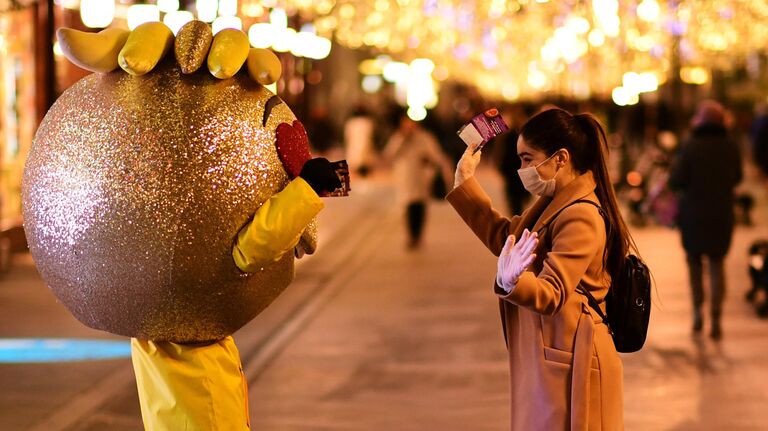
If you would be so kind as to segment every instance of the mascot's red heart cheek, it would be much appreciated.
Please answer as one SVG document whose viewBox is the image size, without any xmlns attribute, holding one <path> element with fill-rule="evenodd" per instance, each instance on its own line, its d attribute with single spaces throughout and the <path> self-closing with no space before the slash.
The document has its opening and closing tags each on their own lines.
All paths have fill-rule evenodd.
<svg viewBox="0 0 768 431">
<path fill-rule="evenodd" d="M 307 160 L 311 159 L 308 137 L 306 132 L 301 122 L 295 120 L 292 125 L 285 123 L 279 124 L 276 130 L 276 146 L 279 157 L 288 175 L 293 179 L 299 175 L 304 164 Z"/>
</svg>

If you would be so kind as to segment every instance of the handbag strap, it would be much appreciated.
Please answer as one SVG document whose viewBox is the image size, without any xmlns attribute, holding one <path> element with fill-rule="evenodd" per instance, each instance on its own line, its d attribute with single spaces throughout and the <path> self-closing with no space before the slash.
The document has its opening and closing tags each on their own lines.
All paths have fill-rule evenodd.
<svg viewBox="0 0 768 431">
<path fill-rule="evenodd" d="M 580 199 L 572 202 L 562 208 L 555 213 L 537 232 L 539 232 L 546 228 L 565 210 L 571 206 L 580 203 L 586 203 L 591 205 L 595 207 L 598 211 L 601 216 L 604 220 L 607 231 L 609 227 L 607 216 L 601 206 L 595 202 L 590 200 L 584 199 Z"/>
<path fill-rule="evenodd" d="M 548 222 L 541 227 L 537 232 L 538 233 L 545 229 L 566 209 L 573 205 L 580 203 L 586 203 L 592 205 L 597 209 L 604 221 L 607 232 L 610 228 L 607 216 L 601 206 L 599 206 L 596 202 L 585 199 L 579 199 L 570 203 L 559 210 L 550 218 Z M 600 302 L 587 290 L 578 285 L 576 291 L 586 296 L 589 306 L 596 311 L 601 318 L 607 325 L 608 319 L 606 315 L 599 306 Z"/>
<path fill-rule="evenodd" d="M 608 319 L 607 317 L 600 307 L 599 303 L 589 291 L 583 288 L 580 285 L 576 287 L 576 291 L 586 296 L 587 297 L 587 301 L 591 308 L 594 309 L 605 323 L 608 324 Z"/>
</svg>

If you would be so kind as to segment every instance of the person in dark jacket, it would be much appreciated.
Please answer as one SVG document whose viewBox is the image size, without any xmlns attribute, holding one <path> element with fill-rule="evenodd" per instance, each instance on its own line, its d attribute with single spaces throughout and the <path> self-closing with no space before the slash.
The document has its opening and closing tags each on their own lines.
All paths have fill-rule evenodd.
<svg viewBox="0 0 768 431">
<path fill-rule="evenodd" d="M 530 193 L 525 189 L 517 171 L 521 168 L 521 161 L 517 153 L 517 143 L 519 136 L 519 130 L 527 120 L 525 113 L 520 105 L 505 110 L 504 114 L 504 120 L 509 125 L 510 130 L 498 138 L 494 148 L 497 167 L 504 181 L 504 188 L 508 206 L 511 215 L 521 215 L 529 200 Z"/>
<path fill-rule="evenodd" d="M 702 305 L 704 301 L 703 276 L 703 259 L 707 258 L 709 265 L 711 326 L 710 336 L 717 341 L 722 337 L 721 318 L 725 287 L 724 259 L 730 246 L 734 223 L 734 188 L 742 180 L 742 168 L 738 145 L 729 137 L 726 127 L 726 112 L 720 103 L 708 100 L 701 103 L 691 122 L 691 135 L 683 145 L 670 175 L 669 185 L 679 193 L 679 207 L 678 224 L 681 230 L 683 246 L 686 252 L 692 293 L 694 317 L 693 330 L 696 335 L 703 329 Z"/>
<path fill-rule="evenodd" d="M 758 167 L 763 175 L 768 176 L 768 105 L 761 103 L 756 109 L 756 114 L 751 128 L 750 135 L 752 143 L 752 149 L 754 162 Z"/>
</svg>

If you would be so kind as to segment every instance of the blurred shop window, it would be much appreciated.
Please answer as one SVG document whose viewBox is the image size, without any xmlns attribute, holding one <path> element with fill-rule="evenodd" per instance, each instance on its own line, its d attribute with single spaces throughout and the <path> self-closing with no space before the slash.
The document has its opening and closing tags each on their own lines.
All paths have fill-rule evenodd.
<svg viewBox="0 0 768 431">
<path fill-rule="evenodd" d="M 25 158 L 31 145 L 37 124 L 35 78 L 35 43 L 34 26 L 30 25 L 36 19 L 33 7 L 24 7 L 22 2 L 0 2 L 0 233 L 21 225 L 21 184 Z"/>
</svg>

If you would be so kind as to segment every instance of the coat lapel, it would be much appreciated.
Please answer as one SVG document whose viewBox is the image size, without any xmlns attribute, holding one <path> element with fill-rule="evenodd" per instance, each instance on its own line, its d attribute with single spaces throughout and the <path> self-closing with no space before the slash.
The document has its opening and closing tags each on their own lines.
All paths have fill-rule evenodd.
<svg viewBox="0 0 768 431">
<path fill-rule="evenodd" d="M 531 229 L 543 212 L 552 201 L 552 197 L 539 197 L 522 215 L 521 221 L 513 232 L 509 232 L 516 237 L 514 238 L 519 238 L 525 228 Z"/>
</svg>

